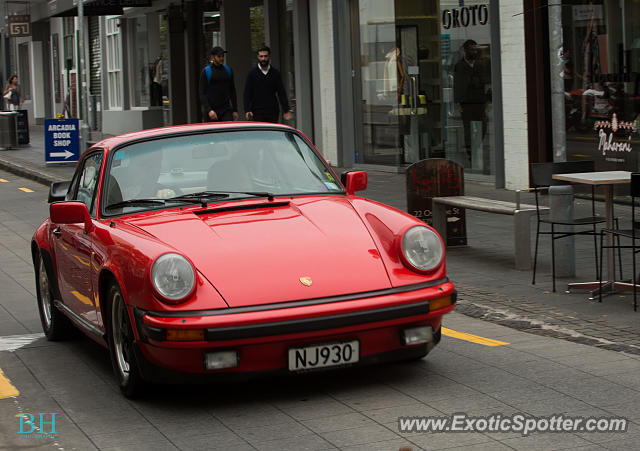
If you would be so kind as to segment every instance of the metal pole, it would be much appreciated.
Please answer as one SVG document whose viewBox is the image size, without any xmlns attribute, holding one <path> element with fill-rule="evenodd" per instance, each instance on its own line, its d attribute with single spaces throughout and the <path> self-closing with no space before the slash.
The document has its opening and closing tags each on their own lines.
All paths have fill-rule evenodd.
<svg viewBox="0 0 640 451">
<path fill-rule="evenodd" d="M 89 132 L 89 127 L 87 122 L 88 116 L 87 97 L 86 93 L 85 68 L 84 34 L 84 0 L 78 0 L 78 30 L 79 34 L 78 45 L 79 58 L 78 71 L 79 87 L 78 91 L 81 113 L 80 140 L 80 152 L 84 152 L 85 149 L 86 151 Z"/>
<path fill-rule="evenodd" d="M 564 64 L 561 57 L 563 49 L 562 22 L 562 6 L 561 2 L 557 1 L 548 5 L 549 36 L 551 81 L 551 102 L 552 124 L 553 148 L 553 162 L 562 162 L 567 161 L 566 156 L 565 100 L 564 81 Z"/>
</svg>

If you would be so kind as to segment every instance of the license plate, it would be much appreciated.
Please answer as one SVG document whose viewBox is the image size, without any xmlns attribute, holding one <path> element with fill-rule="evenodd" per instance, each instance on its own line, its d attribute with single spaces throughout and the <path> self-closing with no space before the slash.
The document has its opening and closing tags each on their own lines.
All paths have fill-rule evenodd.
<svg viewBox="0 0 640 451">
<path fill-rule="evenodd" d="M 359 361 L 359 341 L 353 339 L 353 341 L 322 344 L 296 348 L 292 348 L 288 350 L 288 367 L 290 371 L 306 370 L 326 367 L 337 366 L 354 363 Z"/>
</svg>

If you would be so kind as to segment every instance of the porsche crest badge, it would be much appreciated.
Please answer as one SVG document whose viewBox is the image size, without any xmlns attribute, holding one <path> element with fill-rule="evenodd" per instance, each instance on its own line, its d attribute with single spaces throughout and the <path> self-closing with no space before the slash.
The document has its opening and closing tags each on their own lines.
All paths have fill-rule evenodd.
<svg viewBox="0 0 640 451">
<path fill-rule="evenodd" d="M 302 284 L 308 287 L 310 287 L 311 286 L 313 282 L 311 278 L 306 276 L 304 277 L 300 277 L 299 279 Z"/>
</svg>

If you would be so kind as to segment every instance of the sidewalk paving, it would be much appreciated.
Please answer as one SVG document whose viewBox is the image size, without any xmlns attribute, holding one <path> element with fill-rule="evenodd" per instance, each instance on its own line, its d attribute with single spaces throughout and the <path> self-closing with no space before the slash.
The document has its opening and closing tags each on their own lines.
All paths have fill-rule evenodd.
<svg viewBox="0 0 640 451">
<path fill-rule="evenodd" d="M 633 312 L 631 293 L 622 293 L 604 297 L 602 303 L 588 299 L 588 292 L 564 293 L 567 282 L 595 280 L 595 268 L 593 260 L 593 241 L 585 237 L 576 237 L 576 276 L 569 279 L 557 278 L 557 293 L 551 293 L 550 241 L 547 236 L 541 237 L 536 285 L 531 285 L 532 272 L 515 270 L 513 259 L 513 220 L 506 216 L 466 210 L 468 245 L 447 249 L 448 275 L 458 288 L 459 296 L 458 312 L 536 334 L 567 339 L 604 348 L 640 354 L 640 311 Z M 34 125 L 30 131 L 30 144 L 16 149 L 0 151 L 0 168 L 44 184 L 70 179 L 75 168 L 74 163 L 44 164 L 44 131 L 42 126 Z M 361 196 L 391 205 L 406 212 L 405 174 L 369 171 L 369 187 Z M 490 183 L 470 180 L 466 178 L 464 194 L 500 200 L 513 201 L 514 192 L 503 189 L 497 189 Z M 630 207 L 616 204 L 616 214 L 624 224 L 630 217 Z M 577 212 L 590 210 L 590 202 L 578 199 L 575 206 Z M 534 203 L 533 194 L 523 193 L 522 203 Z M 630 268 L 630 257 L 623 255 L 623 267 Z M 531 223 L 533 240 L 535 238 L 535 218 Z M 599 212 L 604 212 L 604 204 L 598 203 Z"/>
</svg>

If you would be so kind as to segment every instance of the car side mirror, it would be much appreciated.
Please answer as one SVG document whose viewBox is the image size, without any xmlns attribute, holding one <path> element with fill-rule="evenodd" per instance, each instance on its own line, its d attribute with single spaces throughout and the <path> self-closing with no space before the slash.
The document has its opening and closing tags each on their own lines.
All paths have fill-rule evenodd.
<svg viewBox="0 0 640 451">
<path fill-rule="evenodd" d="M 68 191 L 72 181 L 65 181 L 63 182 L 55 182 L 50 185 L 50 189 L 48 199 L 48 203 L 65 200 Z"/>
<path fill-rule="evenodd" d="M 353 195 L 357 191 L 361 191 L 366 189 L 367 187 L 368 176 L 366 171 L 349 171 L 341 174 L 341 182 L 345 185 L 346 189 L 348 195 Z"/>
<path fill-rule="evenodd" d="M 72 224 L 83 223 L 85 232 L 88 232 L 92 226 L 92 219 L 85 204 L 78 201 L 71 201 L 67 202 L 55 202 L 50 205 L 50 219 L 52 223 L 59 224 Z"/>
</svg>

